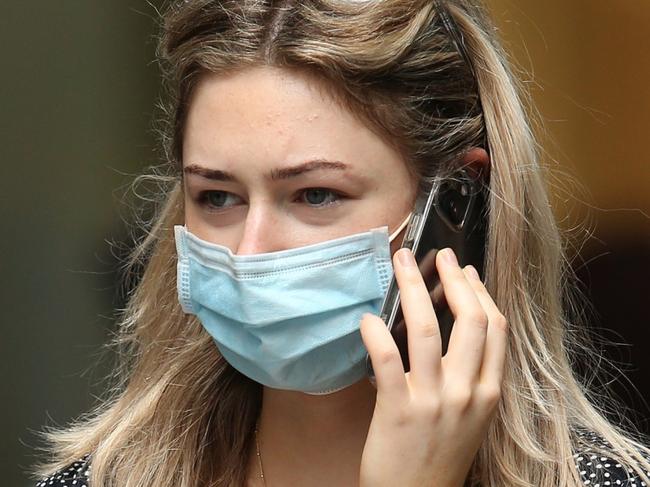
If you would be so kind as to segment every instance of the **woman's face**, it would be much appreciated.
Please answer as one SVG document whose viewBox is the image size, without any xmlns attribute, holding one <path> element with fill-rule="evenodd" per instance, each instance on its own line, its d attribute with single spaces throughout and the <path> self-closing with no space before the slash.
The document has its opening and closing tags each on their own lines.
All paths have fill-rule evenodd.
<svg viewBox="0 0 650 487">
<path fill-rule="evenodd" d="M 192 98 L 186 124 L 183 152 L 185 223 L 189 231 L 201 238 L 228 247 L 235 254 L 252 254 L 282 250 L 311 244 L 383 226 L 393 232 L 410 213 L 418 183 L 410 176 L 403 158 L 347 110 L 341 107 L 304 75 L 276 68 L 256 67 L 226 76 L 206 75 L 200 80 Z M 401 237 L 393 242 L 393 252 L 398 247 Z"/>
</svg>

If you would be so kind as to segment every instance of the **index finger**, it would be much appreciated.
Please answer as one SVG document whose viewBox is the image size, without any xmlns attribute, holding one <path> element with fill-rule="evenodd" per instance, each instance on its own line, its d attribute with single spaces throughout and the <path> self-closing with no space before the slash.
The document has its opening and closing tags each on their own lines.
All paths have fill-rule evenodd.
<svg viewBox="0 0 650 487">
<path fill-rule="evenodd" d="M 384 321 L 379 317 L 370 313 L 365 313 L 361 319 L 360 328 L 362 339 L 370 357 L 377 385 L 377 397 L 388 397 L 388 401 L 395 402 L 401 397 L 406 397 L 408 390 L 404 368 L 398 348 Z"/>
</svg>

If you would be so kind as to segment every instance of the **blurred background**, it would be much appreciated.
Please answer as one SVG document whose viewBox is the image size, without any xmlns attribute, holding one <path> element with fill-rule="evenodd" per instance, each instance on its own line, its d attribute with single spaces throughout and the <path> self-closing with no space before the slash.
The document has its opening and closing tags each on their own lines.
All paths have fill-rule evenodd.
<svg viewBox="0 0 650 487">
<path fill-rule="evenodd" d="M 25 473 L 35 458 L 36 432 L 45 425 L 64 424 L 89 409 L 102 389 L 101 379 L 112 363 L 100 350 L 114 328 L 114 309 L 123 304 L 116 286 L 119 251 L 108 243 L 129 244 L 125 222 L 130 216 L 128 207 L 119 201 L 133 177 L 147 166 L 158 162 L 152 126 L 160 80 L 154 57 L 158 2 L 141 0 L 4 2 L 0 19 L 0 50 L 2 62 L 0 152 L 5 169 L 1 184 L 3 235 L 0 254 L 2 277 L 2 338 L 0 459 L 5 486 L 34 486 Z M 511 53 L 545 123 L 542 141 L 551 173 L 550 186 L 559 219 L 574 239 L 569 248 L 585 294 L 595 303 L 590 322 L 599 335 L 620 345 L 603 347 L 608 358 L 617 362 L 627 378 L 612 377 L 620 408 L 629 407 L 638 413 L 631 420 L 647 433 L 649 411 L 644 399 L 650 392 L 650 356 L 647 352 L 650 255 L 650 166 L 644 145 L 650 126 L 650 42 L 646 36 L 650 20 L 650 3 L 636 0 L 545 0 L 490 0 L 490 5 L 506 48 Z"/>
</svg>

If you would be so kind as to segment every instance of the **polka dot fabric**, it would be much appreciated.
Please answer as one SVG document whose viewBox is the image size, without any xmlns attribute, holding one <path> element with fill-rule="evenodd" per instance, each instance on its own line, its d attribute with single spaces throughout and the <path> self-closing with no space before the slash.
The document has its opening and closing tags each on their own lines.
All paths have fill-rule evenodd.
<svg viewBox="0 0 650 487">
<path fill-rule="evenodd" d="M 87 454 L 78 461 L 51 476 L 44 479 L 37 483 L 35 487 L 89 487 L 88 477 L 90 473 L 89 455 Z"/>
<path fill-rule="evenodd" d="M 612 457 L 604 456 L 593 451 L 587 447 L 580 453 L 574 455 L 575 464 L 579 472 L 584 485 L 592 487 L 647 487 L 647 484 L 640 479 L 638 473 L 626 469 Z M 607 450 L 611 450 L 611 445 L 593 432 L 578 431 L 578 436 L 582 441 L 583 444 L 597 446 Z M 645 472 L 647 476 L 650 476 L 650 472 Z M 641 470 L 640 465 L 638 470 Z"/>
<path fill-rule="evenodd" d="M 583 485 L 593 487 L 649 487 L 639 477 L 637 473 L 627 470 L 611 457 L 598 455 L 586 446 L 581 452 L 574 455 L 575 464 L 580 473 Z M 51 476 L 44 479 L 37 483 L 35 487 L 90 487 L 88 480 L 90 469 L 89 455 L 85 455 L 78 461 Z M 593 433 L 580 431 L 576 432 L 584 444 L 598 446 L 609 449 L 609 444 Z M 645 473 L 650 476 L 650 472 Z"/>
</svg>

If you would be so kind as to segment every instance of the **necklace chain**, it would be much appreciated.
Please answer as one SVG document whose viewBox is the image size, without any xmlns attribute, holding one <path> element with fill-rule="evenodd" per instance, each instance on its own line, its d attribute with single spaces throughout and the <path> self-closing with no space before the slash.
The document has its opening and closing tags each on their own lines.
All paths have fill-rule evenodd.
<svg viewBox="0 0 650 487">
<path fill-rule="evenodd" d="M 263 486 L 266 487 L 266 485 L 263 468 L 262 461 L 259 444 L 258 436 L 259 420 L 256 422 L 255 431 L 256 454 L 258 461 L 260 473 L 260 477 L 262 481 Z"/>
</svg>

